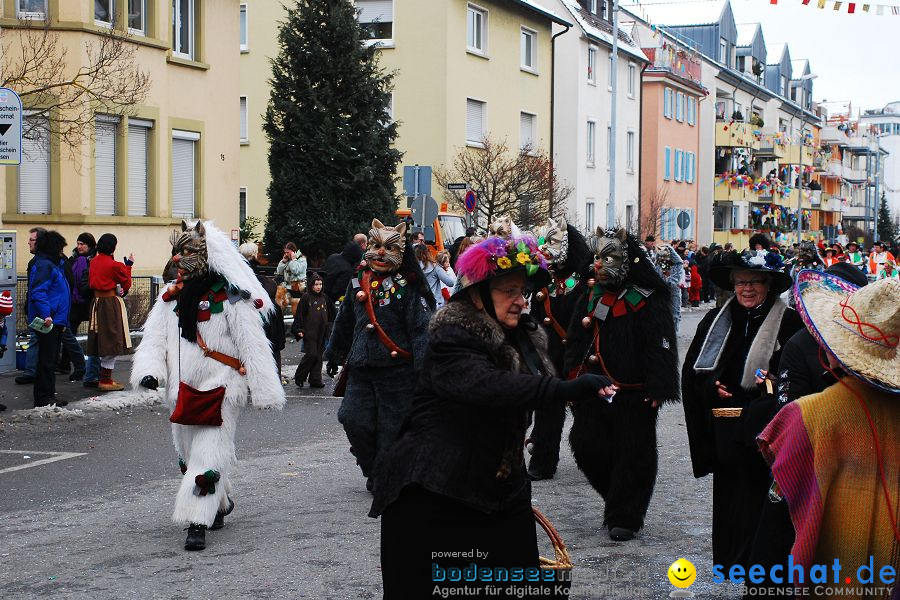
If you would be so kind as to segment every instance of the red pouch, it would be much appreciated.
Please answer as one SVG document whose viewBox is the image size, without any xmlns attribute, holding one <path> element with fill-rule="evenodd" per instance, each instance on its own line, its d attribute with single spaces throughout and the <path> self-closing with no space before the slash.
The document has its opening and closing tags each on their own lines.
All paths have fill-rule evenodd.
<svg viewBox="0 0 900 600">
<path fill-rule="evenodd" d="M 443 297 L 445 301 L 449 301 L 451 296 L 449 288 L 442 288 L 441 291 L 442 297 Z"/>
<path fill-rule="evenodd" d="M 183 382 L 180 382 L 175 410 L 170 417 L 171 422 L 184 425 L 199 426 L 213 426 L 217 427 L 222 425 L 221 407 L 225 394 L 225 387 L 221 386 L 208 391 L 197 390 Z"/>
</svg>

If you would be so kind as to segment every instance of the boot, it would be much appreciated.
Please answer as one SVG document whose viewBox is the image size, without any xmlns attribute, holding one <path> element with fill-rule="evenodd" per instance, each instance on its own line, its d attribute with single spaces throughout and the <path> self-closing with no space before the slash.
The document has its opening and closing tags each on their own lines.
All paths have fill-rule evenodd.
<svg viewBox="0 0 900 600">
<path fill-rule="evenodd" d="M 119 391 L 124 389 L 124 385 L 117 382 L 112 379 L 112 369 L 100 368 L 101 374 L 98 388 L 102 391 Z"/>
<path fill-rule="evenodd" d="M 207 527 L 204 525 L 194 524 L 192 523 L 187 529 L 188 533 L 185 543 L 185 550 L 192 551 L 205 549 L 205 535 Z"/>
<path fill-rule="evenodd" d="M 229 515 L 233 511 L 235 504 L 229 496 L 228 501 L 228 507 L 224 511 L 220 510 L 217 513 L 214 522 L 208 529 L 211 530 L 216 530 L 221 529 L 224 525 L 224 517 Z"/>
</svg>

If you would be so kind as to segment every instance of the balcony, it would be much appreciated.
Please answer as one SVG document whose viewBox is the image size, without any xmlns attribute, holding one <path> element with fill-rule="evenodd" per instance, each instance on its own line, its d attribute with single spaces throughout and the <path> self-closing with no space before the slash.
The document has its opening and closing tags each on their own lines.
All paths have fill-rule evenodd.
<svg viewBox="0 0 900 600">
<path fill-rule="evenodd" d="M 772 134 L 763 134 L 758 142 L 758 149 L 756 156 L 762 158 L 771 158 L 781 161 L 785 156 L 787 152 L 787 147 L 780 135 Z"/>
<path fill-rule="evenodd" d="M 758 199 L 758 194 L 749 186 L 733 186 L 727 182 L 721 183 L 721 175 L 715 180 L 714 193 L 714 201 L 719 202 L 756 202 Z"/>
<path fill-rule="evenodd" d="M 841 176 L 847 181 L 853 183 L 864 183 L 867 179 L 867 173 L 865 169 L 856 169 L 848 167 L 843 167 Z"/>
<path fill-rule="evenodd" d="M 716 126 L 715 143 L 717 147 L 731 147 L 758 148 L 758 142 L 752 131 L 752 126 L 746 123 L 738 122 L 729 123 L 722 121 L 717 121 Z"/>
<path fill-rule="evenodd" d="M 820 142 L 823 144 L 847 144 L 849 141 L 849 137 L 847 133 L 836 126 L 831 125 L 827 125 L 820 131 Z"/>
<path fill-rule="evenodd" d="M 783 164 L 813 166 L 813 151 L 811 147 L 799 144 L 790 144 L 785 147 L 786 149 L 782 157 L 778 158 L 779 164 Z"/>
</svg>

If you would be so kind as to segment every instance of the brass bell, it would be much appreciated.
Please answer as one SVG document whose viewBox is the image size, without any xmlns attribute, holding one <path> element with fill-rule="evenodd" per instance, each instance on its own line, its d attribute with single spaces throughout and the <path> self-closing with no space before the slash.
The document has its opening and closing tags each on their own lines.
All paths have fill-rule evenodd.
<svg viewBox="0 0 900 600">
<path fill-rule="evenodd" d="M 544 293 L 542 291 L 538 291 L 535 296 L 537 301 L 543 301 L 545 297 Z"/>
<path fill-rule="evenodd" d="M 596 284 L 596 280 L 593 278 L 589 278 L 587 281 L 587 283 L 588 287 L 592 287 Z"/>
<path fill-rule="evenodd" d="M 365 327 L 367 331 L 371 332 L 372 331 L 375 329 L 375 325 L 371 323 L 367 323 Z"/>
<path fill-rule="evenodd" d="M 544 325 L 548 325 L 552 324 L 552 320 L 550 317 L 545 317 L 543 320 Z"/>
<path fill-rule="evenodd" d="M 590 327 L 591 323 L 591 316 L 587 316 L 582 319 L 582 323 L 583 327 L 587 328 Z"/>
<path fill-rule="evenodd" d="M 243 376 L 245 376 L 247 372 L 245 367 L 243 366 L 241 366 L 238 370 L 239 374 Z"/>
<path fill-rule="evenodd" d="M 363 302 L 367 300 L 367 295 L 365 291 L 359 290 L 356 294 L 356 298 L 359 302 Z"/>
<path fill-rule="evenodd" d="M 564 346 L 567 342 L 567 339 L 566 338 L 563 338 L 562 337 L 561 342 Z"/>
<path fill-rule="evenodd" d="M 599 360 L 598 356 L 593 354 L 588 357 L 588 362 L 592 364 L 597 364 Z"/>
<path fill-rule="evenodd" d="M 396 351 L 391 351 L 390 355 L 392 359 L 396 359 L 398 356 L 398 352 Z"/>
</svg>

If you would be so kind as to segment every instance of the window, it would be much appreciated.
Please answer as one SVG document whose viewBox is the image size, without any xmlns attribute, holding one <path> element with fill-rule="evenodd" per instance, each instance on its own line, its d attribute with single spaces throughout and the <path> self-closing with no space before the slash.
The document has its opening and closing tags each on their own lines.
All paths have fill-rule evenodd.
<svg viewBox="0 0 900 600">
<path fill-rule="evenodd" d="M 118 118 L 104 115 L 97 115 L 95 122 L 95 214 L 108 216 L 116 214 L 116 188 L 117 178 L 116 167 Z"/>
<path fill-rule="evenodd" d="M 467 99 L 466 122 L 466 144 L 482 147 L 485 136 L 485 102 L 471 99 Z"/>
<path fill-rule="evenodd" d="M 718 61 L 722 64 L 726 64 L 727 59 L 728 55 L 728 44 L 726 38 L 720 38 L 719 47 L 719 52 Z"/>
<path fill-rule="evenodd" d="M 627 169 L 633 172 L 634 168 L 634 161 L 635 139 L 635 132 L 629 130 L 626 137 L 627 141 Z"/>
<path fill-rule="evenodd" d="M 240 25 L 240 52 L 246 52 L 249 50 L 248 41 L 248 27 L 247 4 L 241 4 L 239 9 Z"/>
<path fill-rule="evenodd" d="M 585 204 L 585 226 L 588 232 L 591 232 L 594 228 L 594 201 L 588 200 Z"/>
<path fill-rule="evenodd" d="M 671 208 L 661 208 L 660 229 L 660 235 L 662 239 L 672 240 L 679 237 L 676 233 L 676 221 L 677 209 Z"/>
<path fill-rule="evenodd" d="M 786 97 L 786 94 L 788 86 L 788 80 L 786 76 L 782 76 L 780 79 L 780 90 L 779 92 L 782 97 Z"/>
<path fill-rule="evenodd" d="M 677 183 L 683 181 L 683 151 L 679 149 L 675 149 L 674 174 L 674 179 Z"/>
<path fill-rule="evenodd" d="M 467 10 L 467 48 L 471 51 L 483 54 L 486 52 L 486 38 L 487 12 L 470 4 Z"/>
<path fill-rule="evenodd" d="M 94 0 L 94 18 L 96 23 L 107 25 L 112 25 L 114 20 L 115 0 Z"/>
<path fill-rule="evenodd" d="M 143 35 L 146 33 L 146 0 L 128 0 L 128 28 L 131 33 Z"/>
<path fill-rule="evenodd" d="M 536 116 L 533 114 L 522 112 L 520 114 L 520 147 L 521 151 L 530 153 L 535 150 L 535 128 Z"/>
<path fill-rule="evenodd" d="M 359 12 L 358 20 L 362 27 L 367 33 L 368 39 L 377 40 L 389 40 L 393 38 L 393 23 L 394 19 L 393 12 L 393 0 L 356 0 L 356 5 Z"/>
<path fill-rule="evenodd" d="M 196 144 L 200 137 L 199 133 L 185 131 L 173 130 L 172 149 L 172 218 L 193 218 L 195 214 L 195 166 Z"/>
<path fill-rule="evenodd" d="M 145 216 L 149 215 L 148 204 L 148 173 L 149 135 L 153 122 L 131 118 L 128 122 L 128 216 Z"/>
<path fill-rule="evenodd" d="M 598 0 L 588 0 L 588 9 L 592 14 L 596 14 L 597 12 L 597 4 Z"/>
<path fill-rule="evenodd" d="M 240 118 L 240 143 L 248 143 L 249 140 L 248 135 L 248 111 L 247 96 L 240 96 L 239 102 Z"/>
<path fill-rule="evenodd" d="M 688 124 L 692 126 L 695 125 L 696 119 L 696 99 L 693 97 L 689 97 L 687 101 L 687 118 Z"/>
<path fill-rule="evenodd" d="M 746 63 L 746 56 L 739 56 L 736 60 L 736 67 L 739 72 L 744 72 L 746 71 L 745 67 Z"/>
<path fill-rule="evenodd" d="M 612 127 L 608 125 L 607 130 L 607 138 L 606 161 L 607 167 L 611 166 L 611 158 L 613 151 L 613 142 Z"/>
<path fill-rule="evenodd" d="M 669 181 L 671 178 L 671 147 L 664 147 L 664 180 Z"/>
<path fill-rule="evenodd" d="M 537 37 L 537 33 L 525 28 L 521 28 L 521 66 L 526 69 L 533 70 L 537 70 L 536 62 L 537 54 L 536 49 Z"/>
<path fill-rule="evenodd" d="M 734 104 L 734 110 L 733 117 L 737 121 L 743 121 L 743 107 L 740 103 L 736 102 Z"/>
<path fill-rule="evenodd" d="M 194 58 L 194 0 L 173 0 L 173 52 L 178 55 L 192 59 Z"/>
<path fill-rule="evenodd" d="M 47 16 L 47 0 L 17 0 L 17 17 L 20 19 L 35 19 L 44 20 Z"/>
<path fill-rule="evenodd" d="M 694 174 L 696 154 L 690 152 L 686 152 L 684 159 L 684 178 L 683 178 L 686 183 L 694 183 Z"/>
<path fill-rule="evenodd" d="M 49 122 L 46 117 L 26 116 L 27 123 L 25 130 L 30 131 L 29 138 L 22 138 L 22 159 L 18 169 L 18 212 L 24 214 L 50 214 L 50 157 Z"/>
<path fill-rule="evenodd" d="M 670 88 L 664 88 L 664 117 L 671 119 L 673 116 L 673 90 Z"/>
<path fill-rule="evenodd" d="M 727 108 L 727 102 L 724 100 L 718 100 L 715 105 L 716 111 L 716 118 L 719 120 L 724 120 L 726 116 Z"/>
<path fill-rule="evenodd" d="M 685 120 L 685 95 L 681 92 L 677 92 L 676 97 L 676 106 L 675 117 L 677 121 L 682 122 Z"/>
<path fill-rule="evenodd" d="M 634 205 L 626 205 L 625 218 L 625 224 L 626 228 L 629 232 L 633 232 L 636 228 L 636 224 L 634 221 Z"/>
<path fill-rule="evenodd" d="M 241 187 L 239 190 L 239 224 L 243 225 L 244 221 L 246 220 L 247 192 L 247 188 Z"/>
<path fill-rule="evenodd" d="M 597 49 L 594 47 L 589 47 L 588 52 L 588 69 L 587 74 L 588 82 L 592 84 L 596 84 L 596 67 Z"/>
<path fill-rule="evenodd" d="M 628 68 L 628 96 L 634 99 L 636 91 L 636 65 L 632 63 L 629 63 Z"/>
<path fill-rule="evenodd" d="M 596 123 L 593 121 L 587 121 L 587 150 L 586 159 L 588 166 L 594 167 L 595 161 Z"/>
</svg>

